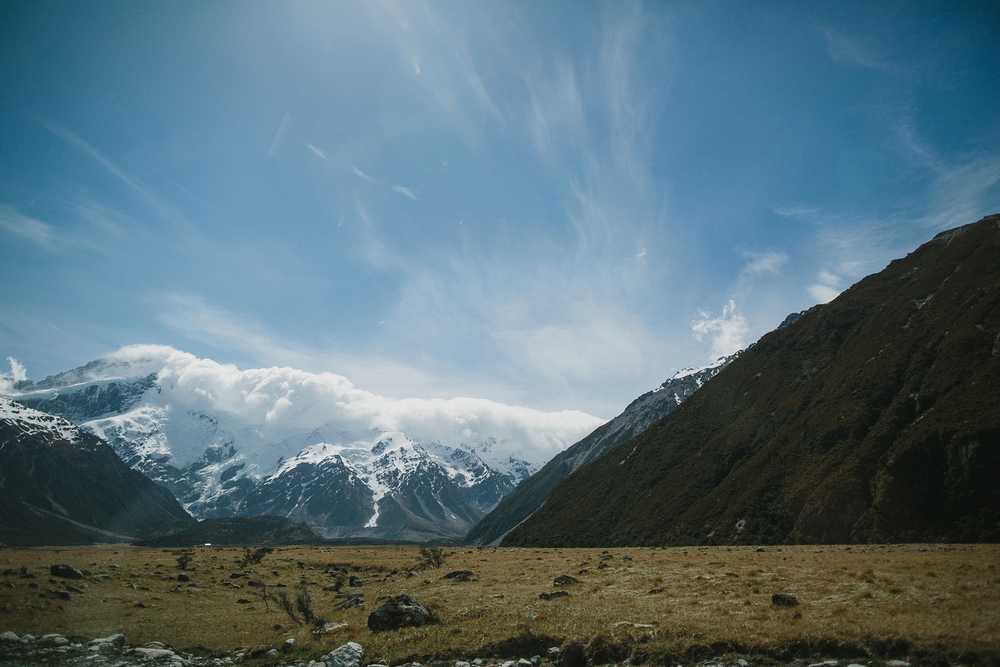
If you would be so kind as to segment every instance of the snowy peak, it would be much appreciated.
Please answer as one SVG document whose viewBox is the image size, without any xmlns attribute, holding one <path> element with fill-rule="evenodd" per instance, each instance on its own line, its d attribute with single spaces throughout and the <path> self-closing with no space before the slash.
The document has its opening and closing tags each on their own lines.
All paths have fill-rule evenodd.
<svg viewBox="0 0 1000 667">
<path fill-rule="evenodd" d="M 24 436 L 38 436 L 50 440 L 57 439 L 72 443 L 78 443 L 80 439 L 80 429 L 69 421 L 63 418 L 32 409 L 6 398 L 0 397 L 0 419 L 15 428 Z"/>
</svg>

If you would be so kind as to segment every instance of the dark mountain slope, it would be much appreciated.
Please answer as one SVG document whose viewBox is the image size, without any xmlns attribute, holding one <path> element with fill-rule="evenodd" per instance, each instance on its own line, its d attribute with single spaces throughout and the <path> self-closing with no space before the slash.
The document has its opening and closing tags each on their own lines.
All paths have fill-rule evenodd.
<svg viewBox="0 0 1000 667">
<path fill-rule="evenodd" d="M 66 420 L 26 408 L 10 400 L 0 398 L 0 542 L 13 546 L 73 544 L 120 541 L 152 536 L 179 529 L 194 522 L 168 491 L 127 467 L 108 445 L 95 436 L 74 426 Z"/>
<path fill-rule="evenodd" d="M 528 517 L 540 507 L 557 484 L 583 465 L 599 458 L 615 447 L 641 433 L 652 424 L 670 412 L 731 362 L 737 355 L 721 358 L 708 367 L 683 369 L 659 387 L 637 398 L 617 417 L 599 427 L 585 438 L 557 455 L 535 474 L 524 480 L 469 532 L 464 540 L 465 544 L 486 545 L 495 542 Z"/>
<path fill-rule="evenodd" d="M 502 544 L 560 546 L 919 541 L 1000 541 L 1000 308 L 1000 216 L 992 216 L 977 223 L 946 232 L 874 275 L 867 277 L 827 305 L 815 307 L 789 326 L 769 333 L 669 415 L 642 434 L 574 473 L 552 491 L 543 507 L 508 535 Z"/>
</svg>

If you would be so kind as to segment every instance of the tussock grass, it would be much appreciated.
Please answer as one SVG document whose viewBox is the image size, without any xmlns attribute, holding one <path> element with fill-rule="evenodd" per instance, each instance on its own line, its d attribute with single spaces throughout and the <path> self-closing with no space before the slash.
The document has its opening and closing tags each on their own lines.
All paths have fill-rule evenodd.
<svg viewBox="0 0 1000 667">
<path fill-rule="evenodd" d="M 884 658 L 918 655 L 976 656 L 991 661 L 1000 657 L 1000 545 L 787 546 L 760 553 L 749 547 L 583 549 L 510 549 L 444 548 L 441 568 L 427 567 L 427 558 L 417 547 L 279 547 L 249 568 L 242 568 L 245 551 L 232 548 L 195 548 L 183 571 L 177 566 L 181 550 L 157 550 L 120 545 L 64 549 L 0 550 L 0 570 L 26 566 L 37 578 L 4 577 L 0 584 L 0 629 L 39 635 L 51 632 L 90 638 L 123 632 L 131 645 L 157 640 L 179 648 L 202 647 L 213 652 L 280 643 L 294 636 L 301 654 L 318 655 L 348 640 L 360 642 L 367 662 L 439 658 L 526 657 L 569 639 L 579 640 L 596 660 L 656 661 L 705 648 L 792 657 L 858 649 Z M 367 615 L 379 604 L 378 597 L 406 591 L 436 614 L 439 624 L 375 635 L 366 628 Z M 292 600 L 304 585 L 316 616 L 349 623 L 349 628 L 316 640 L 310 626 L 296 623 L 272 600 L 266 605 L 262 594 L 284 592 Z M 364 579 L 363 588 L 342 587 L 346 593 L 363 592 L 366 604 L 341 611 L 332 610 L 342 600 L 331 587 L 351 573 Z M 62 561 L 111 578 L 51 583 L 48 566 Z M 794 608 L 771 605 L 773 592 L 794 594 L 801 603 Z M 458 583 L 442 578 L 449 570 L 473 570 L 476 580 Z M 64 590 L 64 582 L 84 589 L 65 601 L 46 591 Z M 582 583 L 556 588 L 552 580 L 563 573 L 578 577 Z M 545 601 L 538 593 L 566 589 L 571 596 Z M 176 580 L 183 572 L 191 581 Z"/>
</svg>

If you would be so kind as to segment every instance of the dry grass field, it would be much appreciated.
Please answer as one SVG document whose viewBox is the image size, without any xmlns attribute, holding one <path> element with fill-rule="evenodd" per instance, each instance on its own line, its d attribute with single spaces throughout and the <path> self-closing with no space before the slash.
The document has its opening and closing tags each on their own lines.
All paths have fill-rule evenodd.
<svg viewBox="0 0 1000 667">
<path fill-rule="evenodd" d="M 181 550 L 157 550 L 120 545 L 79 548 L 0 550 L 0 571 L 25 567 L 35 578 L 7 575 L 0 582 L 0 629 L 39 635 L 52 632 L 89 639 L 121 632 L 133 646 L 156 640 L 181 648 L 199 647 L 215 652 L 266 645 L 280 646 L 287 637 L 296 638 L 296 657 L 313 658 L 350 639 L 364 646 L 366 663 L 385 661 L 391 665 L 410 660 L 528 657 L 571 638 L 583 642 L 596 663 L 618 661 L 669 663 L 732 652 L 774 662 L 814 656 L 868 657 L 871 664 L 887 658 L 907 658 L 921 664 L 946 656 L 951 662 L 996 662 L 1000 657 L 1000 545 L 771 546 L 763 553 L 749 547 L 642 549 L 511 549 L 443 548 L 444 565 L 429 568 L 416 547 L 279 547 L 243 573 L 243 549 L 209 547 L 192 550 L 186 571 L 177 567 Z M 367 615 L 379 604 L 378 597 L 407 592 L 434 612 L 438 624 L 373 635 L 366 626 Z M 318 638 L 260 593 L 286 593 L 291 601 L 305 589 L 313 613 L 331 622 L 348 621 L 347 628 Z M 65 562 L 92 573 L 81 581 L 51 580 L 48 566 Z M 339 578 L 345 593 L 364 593 L 365 604 L 338 612 L 332 608 L 344 600 L 332 589 Z M 771 605 L 773 592 L 792 593 L 801 604 L 792 608 Z M 473 581 L 454 582 L 442 576 L 459 568 L 473 571 Z M 578 577 L 582 583 L 557 588 L 552 580 L 563 573 Z M 570 596 L 546 601 L 540 592 L 566 589 Z M 55 596 L 68 583 L 81 589 L 65 599 Z M 361 589 L 347 586 L 350 573 L 364 580 Z"/>
</svg>

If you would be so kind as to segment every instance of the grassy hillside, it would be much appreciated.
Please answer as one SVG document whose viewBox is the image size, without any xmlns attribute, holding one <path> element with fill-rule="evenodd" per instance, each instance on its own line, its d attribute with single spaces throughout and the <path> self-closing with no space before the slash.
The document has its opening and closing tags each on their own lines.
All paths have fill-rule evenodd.
<svg viewBox="0 0 1000 667">
<path fill-rule="evenodd" d="M 571 546 L 942 541 L 1000 541 L 1000 377 L 1000 215 L 979 222 L 947 232 L 857 284 L 829 304 L 813 308 L 794 324 L 766 335 L 660 423 L 570 476 L 553 490 L 544 506 L 505 538 L 503 545 Z"/>
</svg>

